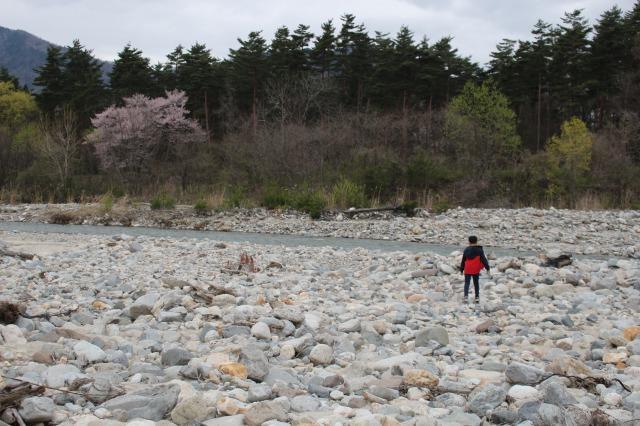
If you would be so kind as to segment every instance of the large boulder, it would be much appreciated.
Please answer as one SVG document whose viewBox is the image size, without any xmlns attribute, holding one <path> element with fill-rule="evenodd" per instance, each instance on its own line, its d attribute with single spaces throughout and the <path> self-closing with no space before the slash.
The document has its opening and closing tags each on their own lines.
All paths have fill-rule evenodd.
<svg viewBox="0 0 640 426">
<path fill-rule="evenodd" d="M 180 391 L 180 387 L 176 385 L 158 385 L 120 396 L 106 402 L 101 406 L 111 411 L 118 410 L 123 410 L 127 413 L 129 418 L 139 418 L 156 421 L 162 420 L 176 405 Z"/>
</svg>

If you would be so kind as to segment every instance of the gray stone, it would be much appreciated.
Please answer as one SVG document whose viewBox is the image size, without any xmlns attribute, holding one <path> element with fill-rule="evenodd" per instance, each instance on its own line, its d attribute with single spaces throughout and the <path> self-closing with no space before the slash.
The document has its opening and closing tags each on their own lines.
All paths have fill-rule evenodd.
<svg viewBox="0 0 640 426">
<path fill-rule="evenodd" d="M 545 403 L 542 403 L 538 410 L 539 424 L 541 426 L 576 426 L 570 417 L 567 416 L 563 409 L 557 406 Z"/>
<path fill-rule="evenodd" d="M 160 385 L 152 387 L 146 388 L 142 390 L 120 396 L 106 402 L 101 406 L 113 412 L 115 410 L 123 410 L 127 412 L 129 418 L 139 418 L 156 421 L 163 419 L 176 405 L 180 391 L 180 387 L 176 385 Z"/>
<path fill-rule="evenodd" d="M 542 403 L 538 401 L 529 401 L 520 406 L 518 410 L 518 419 L 521 421 L 528 421 L 535 422 L 539 421 L 538 411 Z"/>
<path fill-rule="evenodd" d="M 228 416 L 207 420 L 203 421 L 201 424 L 205 426 L 244 426 L 244 414 L 239 414 L 241 415 Z"/>
<path fill-rule="evenodd" d="M 449 338 L 448 333 L 444 327 L 438 326 L 433 327 L 429 327 L 420 331 L 416 334 L 415 341 L 415 347 L 424 347 L 428 346 L 430 341 L 435 341 L 444 346 L 449 344 Z"/>
<path fill-rule="evenodd" d="M 451 414 L 443 417 L 438 420 L 437 425 L 442 426 L 479 426 L 482 422 L 481 418 L 474 414 L 469 413 L 465 413 L 459 410 L 456 410 Z"/>
<path fill-rule="evenodd" d="M 259 426 L 267 421 L 272 420 L 285 421 L 289 419 L 287 413 L 289 408 L 276 399 L 272 401 L 265 401 L 252 404 L 245 413 L 244 422 L 250 426 Z"/>
<path fill-rule="evenodd" d="M 129 316 L 134 319 L 135 319 L 142 315 L 151 315 L 153 307 L 158 300 L 160 296 L 158 293 L 148 293 L 135 300 L 133 304 L 129 308 Z"/>
<path fill-rule="evenodd" d="M 435 399 L 441 408 L 454 407 L 463 407 L 467 404 L 467 400 L 464 396 L 453 393 L 443 393 L 445 394 L 438 395 Z"/>
<path fill-rule="evenodd" d="M 286 369 L 279 367 L 270 368 L 268 373 L 263 379 L 264 383 L 272 386 L 277 382 L 281 382 L 285 383 L 289 385 L 299 385 L 301 384 L 297 376 L 293 370 Z"/>
<path fill-rule="evenodd" d="M 272 391 L 271 386 L 263 384 L 255 385 L 249 387 L 248 394 L 248 402 L 257 402 L 272 399 Z"/>
<path fill-rule="evenodd" d="M 300 395 L 295 397 L 291 401 L 291 410 L 298 412 L 308 412 L 317 410 L 320 406 L 320 402 L 315 398 L 311 396 L 307 395 Z"/>
<path fill-rule="evenodd" d="M 397 390 L 381 386 L 374 386 L 369 387 L 369 392 L 375 396 L 389 401 L 399 398 L 399 391 Z"/>
<path fill-rule="evenodd" d="M 470 410 L 480 416 L 484 416 L 488 410 L 491 410 L 500 405 L 505 400 L 507 393 L 505 389 L 501 387 L 492 384 L 488 384 L 477 391 L 475 391 L 470 395 L 469 404 Z"/>
<path fill-rule="evenodd" d="M 258 339 L 262 339 L 266 340 L 271 339 L 271 334 L 269 326 L 266 323 L 262 322 L 256 322 L 251 329 L 251 334 Z"/>
<path fill-rule="evenodd" d="M 245 365 L 248 371 L 248 378 L 258 381 L 262 381 L 269 372 L 269 363 L 263 351 L 259 347 L 253 346 L 243 347 L 240 353 L 239 362 Z"/>
<path fill-rule="evenodd" d="M 563 407 L 577 403 L 576 399 L 568 392 L 567 388 L 564 384 L 557 381 L 552 381 L 541 386 L 544 398 L 545 403 Z"/>
<path fill-rule="evenodd" d="M 192 353 L 186 350 L 179 348 L 173 348 L 167 350 L 162 353 L 161 357 L 161 361 L 162 365 L 169 366 L 178 366 L 187 365 L 190 360 L 194 357 Z"/>
<path fill-rule="evenodd" d="M 640 391 L 636 391 L 627 396 L 623 401 L 623 407 L 627 410 L 633 412 L 637 410 L 640 410 Z"/>
<path fill-rule="evenodd" d="M 317 365 L 326 365 L 330 364 L 333 360 L 333 349 L 329 346 L 325 344 L 317 344 L 311 351 L 309 355 L 309 360 Z"/>
<path fill-rule="evenodd" d="M 108 355 L 101 349 L 97 346 L 85 341 L 81 341 L 74 345 L 73 349 L 79 359 L 87 362 L 88 363 L 95 363 L 105 361 Z"/>
<path fill-rule="evenodd" d="M 84 376 L 76 366 L 69 364 L 59 364 L 47 368 L 43 373 L 42 376 L 47 386 L 55 388 L 60 388 L 80 377 Z"/>
<path fill-rule="evenodd" d="M 531 385 L 539 383 L 547 374 L 543 370 L 524 364 L 514 362 L 509 365 L 505 371 L 505 374 L 509 382 L 515 384 L 524 384 Z"/>
<path fill-rule="evenodd" d="M 196 395 L 179 402 L 173 409 L 170 416 L 172 421 L 179 426 L 185 426 L 200 422 L 215 416 L 216 409 L 215 406 L 210 406 L 204 398 L 200 395 Z"/>
<path fill-rule="evenodd" d="M 30 423 L 48 422 L 52 420 L 55 407 L 53 400 L 47 397 L 31 397 L 23 400 L 20 407 L 19 412 L 20 415 L 25 422 Z"/>
<path fill-rule="evenodd" d="M 360 331 L 361 327 L 361 323 L 359 319 L 355 318 L 357 319 L 352 319 L 339 324 L 337 329 L 341 332 L 347 333 L 356 332 Z"/>
</svg>

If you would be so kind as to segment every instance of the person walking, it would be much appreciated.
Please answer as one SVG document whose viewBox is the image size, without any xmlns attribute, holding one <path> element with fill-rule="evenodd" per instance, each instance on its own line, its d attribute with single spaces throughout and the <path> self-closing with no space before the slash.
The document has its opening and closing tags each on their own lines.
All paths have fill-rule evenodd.
<svg viewBox="0 0 640 426">
<path fill-rule="evenodd" d="M 465 285 L 464 286 L 464 303 L 468 303 L 468 294 L 471 281 L 473 278 L 475 298 L 475 303 L 479 303 L 479 275 L 482 269 L 486 269 L 488 274 L 490 274 L 490 265 L 484 253 L 482 246 L 478 245 L 478 238 L 475 236 L 468 236 L 469 246 L 464 249 L 460 268 L 460 272 L 464 274 Z"/>
</svg>

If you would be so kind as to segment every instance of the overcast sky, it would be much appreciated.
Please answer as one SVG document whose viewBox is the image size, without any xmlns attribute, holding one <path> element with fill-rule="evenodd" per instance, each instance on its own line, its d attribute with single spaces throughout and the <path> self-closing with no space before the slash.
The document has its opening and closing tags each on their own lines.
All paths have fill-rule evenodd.
<svg viewBox="0 0 640 426">
<path fill-rule="evenodd" d="M 395 34 L 401 25 L 407 25 L 415 32 L 417 41 L 425 35 L 432 41 L 447 35 L 454 36 L 454 45 L 463 55 L 471 55 L 474 60 L 484 64 L 497 43 L 503 38 L 526 39 L 534 23 L 540 18 L 556 24 L 565 11 L 581 8 L 592 23 L 605 10 L 616 4 L 626 11 L 633 6 L 634 0 L 501 0 L 318 0 L 314 1 L 276 0 L 15 0 L 0 0 L 0 26 L 25 30 L 53 43 L 67 45 L 77 37 L 101 59 L 112 60 L 127 42 L 140 49 L 155 62 L 162 60 L 178 43 L 188 47 L 197 41 L 206 44 L 218 58 L 226 56 L 229 48 L 237 47 L 237 37 L 245 37 L 251 30 L 262 30 L 265 37 L 269 40 L 278 26 L 286 25 L 291 28 L 300 23 L 311 25 L 313 31 L 318 33 L 321 22 L 332 18 L 339 29 L 339 16 L 345 13 L 355 14 L 359 23 L 363 21 L 372 35 L 375 30 Z"/>
</svg>

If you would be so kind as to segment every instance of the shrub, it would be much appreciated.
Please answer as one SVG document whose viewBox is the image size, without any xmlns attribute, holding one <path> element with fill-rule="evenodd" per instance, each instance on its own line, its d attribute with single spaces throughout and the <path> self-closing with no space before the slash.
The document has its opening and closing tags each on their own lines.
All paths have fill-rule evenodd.
<svg viewBox="0 0 640 426">
<path fill-rule="evenodd" d="M 357 184 L 347 179 L 342 179 L 332 187 L 331 197 L 335 206 L 344 208 L 353 207 L 364 207 L 368 205 L 367 199 L 364 190 L 363 186 Z"/>
<path fill-rule="evenodd" d="M 168 194 L 162 193 L 155 197 L 151 202 L 151 209 L 155 210 L 164 209 L 173 209 L 176 203 L 175 199 Z"/>
<path fill-rule="evenodd" d="M 289 207 L 293 204 L 292 202 L 291 195 L 284 189 L 280 187 L 276 186 L 268 186 L 263 195 L 262 202 L 262 206 L 268 209 L 272 209 Z"/>
<path fill-rule="evenodd" d="M 199 215 L 205 215 L 209 213 L 211 209 L 211 208 L 207 202 L 208 201 L 202 200 L 204 199 L 200 199 L 195 203 L 194 208 L 195 212 Z"/>
<path fill-rule="evenodd" d="M 416 212 L 415 212 L 418 206 L 418 205 L 417 201 L 410 201 L 406 202 L 400 206 L 400 210 L 405 213 L 407 217 L 414 217 Z"/>
<path fill-rule="evenodd" d="M 433 204 L 432 209 L 431 209 L 433 212 L 438 214 L 443 213 L 450 209 L 451 207 L 448 201 L 446 200 L 441 200 Z"/>
<path fill-rule="evenodd" d="M 70 223 L 76 218 L 71 213 L 65 212 L 56 212 L 52 214 L 51 215 L 49 221 L 50 223 L 54 224 L 65 225 Z"/>
<path fill-rule="evenodd" d="M 245 189 L 240 186 L 233 186 L 230 190 L 227 196 L 225 197 L 224 206 L 228 208 L 234 208 L 243 207 L 246 203 L 247 198 Z"/>
<path fill-rule="evenodd" d="M 319 219 L 326 206 L 326 200 L 324 194 L 320 191 L 312 191 L 308 189 L 303 189 L 295 195 L 294 200 L 293 207 L 301 211 L 308 213 L 312 219 Z"/>
<path fill-rule="evenodd" d="M 114 202 L 114 198 L 112 194 L 108 193 L 104 195 L 100 198 L 101 209 L 103 213 L 107 213 L 112 211 Z"/>
</svg>

